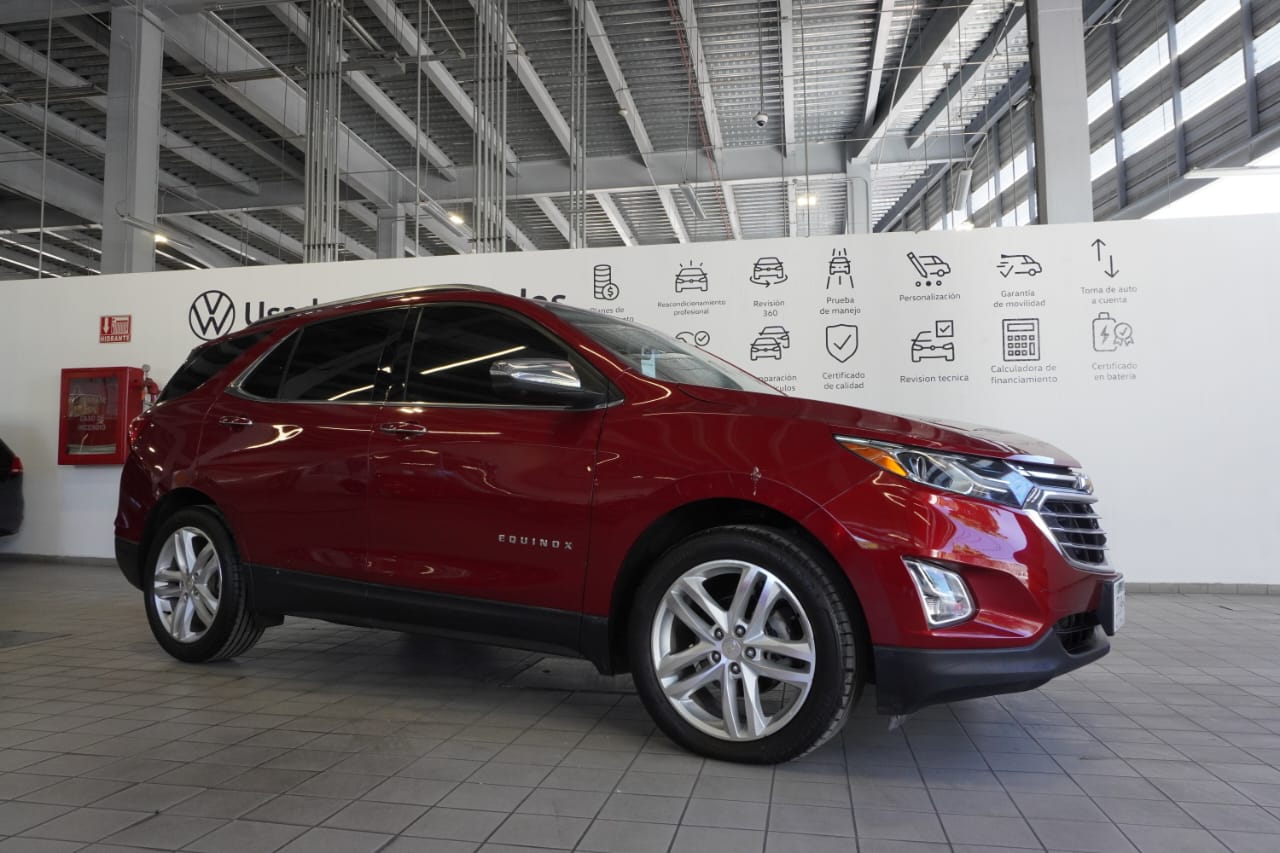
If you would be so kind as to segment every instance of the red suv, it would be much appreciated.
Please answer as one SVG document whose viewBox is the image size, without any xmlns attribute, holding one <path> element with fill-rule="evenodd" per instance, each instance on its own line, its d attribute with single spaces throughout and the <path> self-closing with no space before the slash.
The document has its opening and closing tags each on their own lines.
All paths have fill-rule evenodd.
<svg viewBox="0 0 1280 853">
<path fill-rule="evenodd" d="M 129 581 L 143 591 L 147 617 L 160 646 L 182 661 L 205 661 L 240 655 L 285 614 L 388 628 L 453 634 L 589 658 L 604 674 L 630 671 L 649 711 L 667 734 L 693 751 L 728 760 L 777 763 L 811 750 L 839 730 L 865 684 L 875 683 L 881 712 L 902 715 L 933 703 L 1028 689 L 1101 657 L 1123 619 L 1123 580 L 1109 567 L 1089 482 L 1070 457 L 1041 442 L 994 430 L 946 425 L 787 396 L 696 347 L 614 317 L 472 287 L 453 286 L 377 295 L 277 315 L 196 349 L 149 412 L 134 422 L 116 522 L 117 561 Z"/>
</svg>

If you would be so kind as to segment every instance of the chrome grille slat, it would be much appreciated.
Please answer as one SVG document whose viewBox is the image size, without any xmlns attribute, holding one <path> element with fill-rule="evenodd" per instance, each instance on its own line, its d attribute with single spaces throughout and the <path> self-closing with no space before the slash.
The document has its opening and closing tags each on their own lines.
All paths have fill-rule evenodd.
<svg viewBox="0 0 1280 853">
<path fill-rule="evenodd" d="M 1106 534 L 1094 509 L 1095 498 L 1092 494 L 1088 480 L 1073 469 L 1021 464 L 1014 467 L 1042 491 L 1033 506 L 1046 533 L 1052 537 L 1060 550 L 1069 561 L 1078 567 L 1094 570 L 1106 568 Z"/>
</svg>

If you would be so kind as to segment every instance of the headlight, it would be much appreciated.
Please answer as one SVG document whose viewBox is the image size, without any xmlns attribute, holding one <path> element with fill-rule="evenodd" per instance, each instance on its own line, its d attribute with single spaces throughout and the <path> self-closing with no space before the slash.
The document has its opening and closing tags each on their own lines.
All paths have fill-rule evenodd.
<svg viewBox="0 0 1280 853">
<path fill-rule="evenodd" d="M 1032 482 L 1003 460 L 947 453 L 891 443 L 837 436 L 836 440 L 845 448 L 889 472 L 921 484 L 1018 508 L 1023 507 L 1036 488 Z"/>
</svg>

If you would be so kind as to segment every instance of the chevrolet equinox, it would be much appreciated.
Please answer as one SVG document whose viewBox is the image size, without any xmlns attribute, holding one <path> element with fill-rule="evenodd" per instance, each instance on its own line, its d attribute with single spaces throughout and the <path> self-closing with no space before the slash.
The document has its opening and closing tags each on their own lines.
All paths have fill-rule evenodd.
<svg viewBox="0 0 1280 853">
<path fill-rule="evenodd" d="M 148 622 L 160 646 L 180 661 L 203 662 L 241 655 L 285 615 L 461 636 L 587 658 L 603 673 L 631 672 L 642 700 L 663 732 L 690 750 L 720 759 L 767 763 L 799 757 L 839 731 L 866 683 L 874 683 L 879 712 L 902 716 L 930 704 L 1029 689 L 1101 657 L 1124 617 L 1124 580 L 1109 566 L 1089 480 L 1068 455 L 1040 441 L 1001 431 L 901 417 L 849 406 L 788 397 L 720 359 L 650 329 L 598 313 L 473 287 L 444 286 L 374 295 L 277 314 L 194 350 L 151 410 L 133 422 L 115 526 L 117 560 L 128 581 L 142 590 Z"/>
</svg>

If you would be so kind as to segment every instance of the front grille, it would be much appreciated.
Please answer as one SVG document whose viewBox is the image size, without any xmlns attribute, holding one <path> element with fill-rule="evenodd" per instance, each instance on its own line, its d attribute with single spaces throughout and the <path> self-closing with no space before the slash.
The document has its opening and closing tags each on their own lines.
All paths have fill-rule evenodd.
<svg viewBox="0 0 1280 853">
<path fill-rule="evenodd" d="M 1094 507 L 1091 485 L 1086 477 L 1068 468 L 1036 465 L 1020 465 L 1017 469 L 1043 491 L 1032 508 L 1037 511 L 1047 530 L 1070 561 L 1083 568 L 1105 568 L 1107 564 L 1106 554 L 1107 538 Z"/>
<path fill-rule="evenodd" d="M 1091 644 L 1096 627 L 1099 623 L 1095 613 L 1091 612 L 1072 614 L 1061 619 L 1055 624 L 1055 632 L 1067 653 L 1077 653 Z"/>
</svg>

